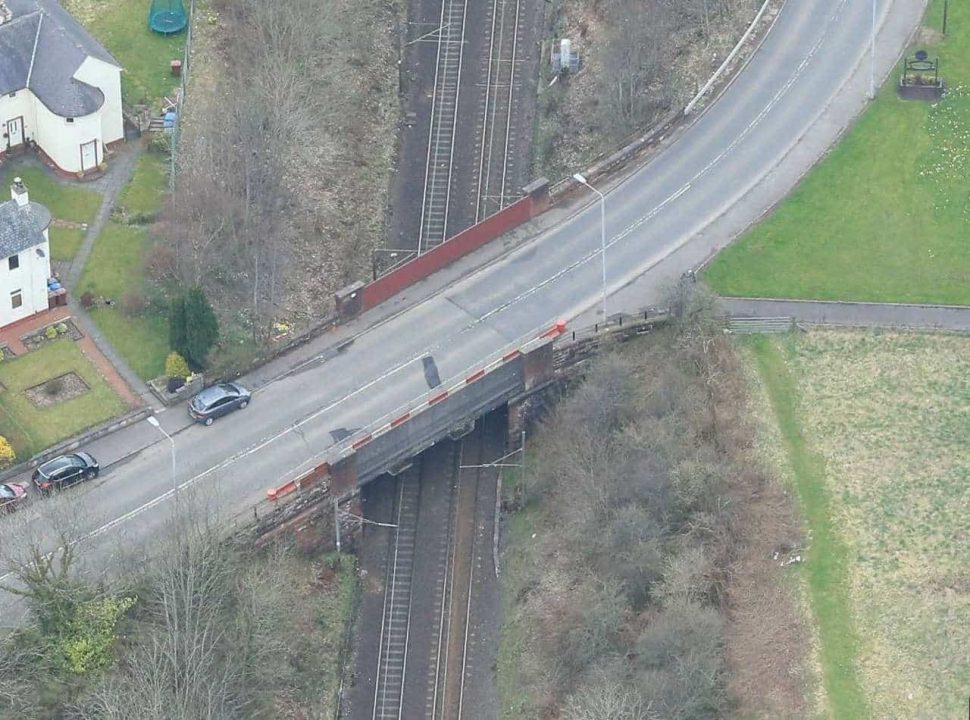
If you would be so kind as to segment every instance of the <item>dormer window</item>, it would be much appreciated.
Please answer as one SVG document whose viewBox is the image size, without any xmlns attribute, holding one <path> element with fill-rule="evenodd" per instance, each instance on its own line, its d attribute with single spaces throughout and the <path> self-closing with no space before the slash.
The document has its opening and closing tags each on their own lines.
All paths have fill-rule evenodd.
<svg viewBox="0 0 970 720">
<path fill-rule="evenodd" d="M 12 271 L 17 269 L 20 265 L 19 260 L 19 255 L 16 254 L 8 257 L 8 269 Z"/>
</svg>

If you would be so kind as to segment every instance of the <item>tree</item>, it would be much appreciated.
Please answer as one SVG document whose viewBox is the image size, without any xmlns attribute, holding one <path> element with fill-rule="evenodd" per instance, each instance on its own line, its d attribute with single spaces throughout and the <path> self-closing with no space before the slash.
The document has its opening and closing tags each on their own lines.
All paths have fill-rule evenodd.
<svg viewBox="0 0 970 720">
<path fill-rule="evenodd" d="M 186 330 L 187 339 L 186 350 L 188 358 L 199 367 L 203 367 L 208 353 L 218 338 L 219 333 L 218 322 L 209 301 L 200 287 L 195 287 L 188 292 L 185 298 Z"/>
<path fill-rule="evenodd" d="M 197 368 L 204 367 L 208 353 L 218 338 L 219 330 L 215 314 L 203 290 L 199 287 L 194 287 L 183 296 L 174 299 L 171 304 L 169 320 L 169 333 L 170 345 L 173 350 L 188 360 L 191 365 Z"/>
<path fill-rule="evenodd" d="M 172 299 L 169 312 L 169 346 L 171 349 L 184 357 L 186 355 L 187 339 L 187 323 L 184 297 L 179 296 Z"/>
</svg>

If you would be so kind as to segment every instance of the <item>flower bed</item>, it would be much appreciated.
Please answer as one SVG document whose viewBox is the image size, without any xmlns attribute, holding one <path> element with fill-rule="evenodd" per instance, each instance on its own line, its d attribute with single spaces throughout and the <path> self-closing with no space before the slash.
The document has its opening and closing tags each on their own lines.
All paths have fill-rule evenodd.
<svg viewBox="0 0 970 720">
<path fill-rule="evenodd" d="M 69 337 L 75 341 L 81 339 L 84 335 L 69 317 L 21 336 L 20 340 L 30 352 L 48 343 L 62 337 Z"/>
</svg>

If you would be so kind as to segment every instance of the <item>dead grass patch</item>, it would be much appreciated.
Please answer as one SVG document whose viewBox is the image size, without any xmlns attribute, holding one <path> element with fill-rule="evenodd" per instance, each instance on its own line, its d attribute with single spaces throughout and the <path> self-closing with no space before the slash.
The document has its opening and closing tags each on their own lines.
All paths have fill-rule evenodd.
<svg viewBox="0 0 970 720">
<path fill-rule="evenodd" d="M 970 382 L 970 338 L 944 335 L 817 331 L 790 341 L 789 352 L 799 383 L 803 426 L 813 446 L 824 456 L 835 521 L 849 547 L 851 612 L 860 640 L 859 675 L 874 717 L 955 717 L 965 711 L 966 689 L 970 684 L 970 594 L 968 590 L 970 559 L 965 527 L 970 500 Z"/>
<path fill-rule="evenodd" d="M 766 473 L 761 483 L 740 506 L 739 524 L 744 534 L 740 554 L 731 570 L 731 582 L 728 589 L 729 622 L 725 635 L 729 675 L 728 689 L 738 706 L 738 716 L 748 718 L 791 718 L 817 714 L 825 707 L 816 639 L 812 631 L 804 579 L 795 567 L 784 569 L 774 555 L 777 550 L 786 558 L 789 552 L 800 552 L 806 541 L 802 523 L 796 512 L 796 501 L 792 494 L 792 473 L 764 387 L 750 359 L 745 371 L 750 391 L 747 416 L 755 431 L 752 456 Z"/>
</svg>

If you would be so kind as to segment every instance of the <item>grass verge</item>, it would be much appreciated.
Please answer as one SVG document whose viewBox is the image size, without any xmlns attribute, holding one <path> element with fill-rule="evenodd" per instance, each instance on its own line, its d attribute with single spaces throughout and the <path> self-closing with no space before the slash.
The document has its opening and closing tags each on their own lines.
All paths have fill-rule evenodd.
<svg viewBox="0 0 970 720">
<path fill-rule="evenodd" d="M 757 336 L 749 340 L 780 429 L 783 444 L 789 457 L 801 506 L 811 537 L 811 544 L 804 567 L 820 643 L 819 656 L 823 681 L 831 717 L 848 719 L 867 717 L 867 707 L 857 675 L 858 646 L 850 615 L 848 591 L 848 550 L 835 525 L 825 478 L 825 460 L 810 448 L 799 420 L 800 402 L 797 381 L 790 371 L 783 351 L 769 337 Z"/>
<path fill-rule="evenodd" d="M 19 458 L 23 459 L 63 439 L 124 412 L 128 407 L 113 391 L 94 366 L 84 355 L 76 343 L 63 339 L 48 343 L 36 350 L 0 364 L 0 382 L 5 388 L 0 394 L 0 418 L 4 418 L 4 435 L 10 426 L 16 430 L 8 436 Z M 68 372 L 73 372 L 80 376 L 90 389 L 80 396 L 60 403 L 51 408 L 37 408 L 22 391 Z"/>
<path fill-rule="evenodd" d="M 835 150 L 809 175 L 775 213 L 719 255 L 704 274 L 708 282 L 719 294 L 736 296 L 956 304 L 970 304 L 970 245 L 966 241 L 966 229 L 970 216 L 970 202 L 966 190 L 970 181 L 970 47 L 965 40 L 970 29 L 970 4 L 950 2 L 947 38 L 926 32 L 919 45 L 938 57 L 949 90 L 945 99 L 935 105 L 899 100 L 892 80 L 881 90 L 877 99 Z M 931 1 L 925 22 L 939 28 L 942 0 Z"/>
<path fill-rule="evenodd" d="M 500 701 L 500 720 L 529 720 L 535 717 L 534 710 L 536 703 L 521 682 L 521 672 L 527 635 L 524 631 L 522 613 L 518 611 L 515 596 L 522 583 L 515 581 L 527 572 L 530 566 L 525 549 L 529 546 L 538 521 L 539 509 L 534 505 L 527 505 L 506 516 L 505 543 L 508 549 L 503 553 L 502 610 L 502 622 L 496 669 L 497 690 Z M 518 473 L 514 471 L 503 475 L 503 500 L 513 501 Z"/>
<path fill-rule="evenodd" d="M 91 308 L 91 317 L 112 345 L 127 361 L 135 373 L 145 380 L 161 375 L 168 350 L 168 332 L 166 316 L 159 310 L 149 306 L 132 310 L 127 298 L 139 296 L 143 279 L 143 265 L 150 242 L 147 232 L 141 228 L 110 221 L 105 226 L 97 240 L 86 264 L 78 286 L 80 295 L 89 292 L 96 298 L 104 297 L 113 301 L 111 306 Z"/>
<path fill-rule="evenodd" d="M 148 28 L 148 11 L 151 3 L 146 0 L 64 0 L 64 5 L 108 50 L 124 68 L 122 75 L 122 92 L 126 104 L 153 103 L 172 92 L 179 81 L 171 75 L 170 60 L 183 58 L 185 33 L 166 37 L 153 32 Z"/>
</svg>

